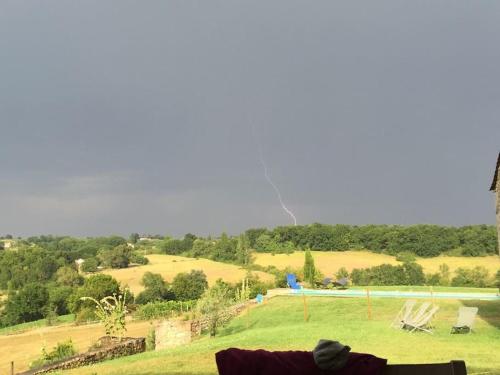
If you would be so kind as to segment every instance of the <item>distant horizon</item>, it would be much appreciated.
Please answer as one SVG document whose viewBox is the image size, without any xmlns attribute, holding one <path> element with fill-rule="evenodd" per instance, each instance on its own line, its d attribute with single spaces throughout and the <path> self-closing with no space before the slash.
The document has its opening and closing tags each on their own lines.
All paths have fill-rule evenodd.
<svg viewBox="0 0 500 375">
<path fill-rule="evenodd" d="M 60 237 L 89 238 L 102 237 L 119 236 L 127 239 L 131 234 L 136 233 L 142 236 L 160 236 L 164 237 L 169 236 L 175 238 L 181 238 L 186 234 L 190 233 L 198 237 L 215 237 L 219 236 L 223 233 L 233 236 L 239 235 L 249 229 L 257 229 L 264 228 L 270 230 L 272 230 L 278 227 L 292 227 L 295 225 L 285 225 L 287 224 L 270 227 L 258 226 L 246 228 L 239 232 L 232 232 L 222 231 L 218 233 L 205 233 L 201 234 L 189 230 L 183 233 L 178 234 L 155 232 L 150 232 L 146 231 L 142 232 L 138 231 L 133 231 L 129 233 L 106 233 L 95 235 L 77 235 L 65 233 L 52 233 L 30 234 L 19 235 L 11 233 L 0 234 L 0 239 L 5 239 L 5 235 L 12 235 L 13 239 L 25 239 L 31 237 L 49 236 Z M 405 225 L 399 224 L 377 223 L 358 224 L 336 223 L 312 222 L 313 223 L 297 224 L 297 226 L 306 226 L 315 224 L 326 225 L 344 225 L 361 227 L 373 225 L 380 226 L 396 226 L 407 227 L 419 225 L 432 225 L 444 227 L 461 227 L 486 225 L 495 228 L 495 224 L 481 223 L 462 225 L 445 225 L 433 223 L 418 223 Z"/>
</svg>

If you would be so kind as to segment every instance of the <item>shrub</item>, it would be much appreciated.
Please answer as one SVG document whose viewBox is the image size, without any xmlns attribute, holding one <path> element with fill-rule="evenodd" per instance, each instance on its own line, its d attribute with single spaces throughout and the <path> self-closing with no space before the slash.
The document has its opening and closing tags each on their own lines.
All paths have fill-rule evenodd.
<svg viewBox="0 0 500 375">
<path fill-rule="evenodd" d="M 95 309 L 91 307 L 82 307 L 77 313 L 75 317 L 75 320 L 76 324 L 83 324 L 87 323 L 94 322 L 98 319 L 97 318 L 95 314 Z"/>
<path fill-rule="evenodd" d="M 169 286 L 165 281 L 161 275 L 149 272 L 145 272 L 142 278 L 141 283 L 145 288 L 137 297 L 135 301 L 138 304 L 145 304 L 151 302 L 166 300 L 171 300 L 175 298 L 174 293 L 170 290 Z"/>
<path fill-rule="evenodd" d="M 352 282 L 357 285 L 423 285 L 425 281 L 425 276 L 421 266 L 415 263 L 404 263 L 406 264 L 395 266 L 386 264 L 364 269 L 354 269 L 351 273 Z"/>
<path fill-rule="evenodd" d="M 414 253 L 407 251 L 403 252 L 401 252 L 396 255 L 396 260 L 397 260 L 404 263 L 411 262 L 415 262 L 416 258 Z"/>
<path fill-rule="evenodd" d="M 176 300 L 184 301 L 193 300 L 200 298 L 204 291 L 208 286 L 208 284 L 205 273 L 200 270 L 191 270 L 191 273 L 180 273 L 175 276 L 171 284 L 171 288 L 175 296 Z"/>
<path fill-rule="evenodd" d="M 489 272 L 485 267 L 477 266 L 471 269 L 469 268 L 458 268 L 455 272 L 455 276 L 451 282 L 452 286 L 459 286 L 480 287 L 484 287 L 488 286 L 489 282 L 488 277 Z"/>
<path fill-rule="evenodd" d="M 98 262 L 96 258 L 92 257 L 85 259 L 85 260 L 81 267 L 81 269 L 83 272 L 92 273 L 97 271 L 98 269 Z"/>
<path fill-rule="evenodd" d="M 154 351 L 156 347 L 156 333 L 154 326 L 151 326 L 149 330 L 148 334 L 146 338 L 146 351 Z"/>
<path fill-rule="evenodd" d="M 134 318 L 140 320 L 150 320 L 170 317 L 179 313 L 185 312 L 190 310 L 195 306 L 195 301 L 167 301 L 165 302 L 154 302 L 139 306 L 134 314 Z"/>
<path fill-rule="evenodd" d="M 84 285 L 74 291 L 68 300 L 68 307 L 71 313 L 78 314 L 81 309 L 86 307 L 95 308 L 94 303 L 89 300 L 83 301 L 81 297 L 91 297 L 96 300 L 100 300 L 107 296 L 116 295 L 120 294 L 120 285 L 114 278 L 109 275 L 100 274 L 96 274 L 85 279 Z M 92 320 L 95 320 L 95 315 Z"/>
<path fill-rule="evenodd" d="M 339 268 L 335 275 L 336 279 L 339 280 L 343 278 L 349 278 L 349 274 L 348 270 L 344 267 L 340 267 L 342 268 Z"/>
<path fill-rule="evenodd" d="M 209 318 L 209 331 L 211 336 L 215 336 L 217 332 L 217 328 L 221 325 L 221 313 L 230 305 L 231 301 L 228 290 L 223 284 L 216 284 L 211 288 L 206 290 L 197 303 L 196 307 L 198 312 Z"/>
<path fill-rule="evenodd" d="M 142 255 L 138 253 L 132 253 L 129 258 L 131 263 L 140 264 L 140 265 L 144 265 L 149 263 L 149 259 Z"/>
<path fill-rule="evenodd" d="M 10 325 L 42 319 L 44 310 L 47 306 L 47 302 L 49 298 L 49 294 L 47 288 L 43 285 L 32 283 L 26 285 L 18 292 L 11 292 L 9 295 L 2 313 L 2 325 Z"/>
<path fill-rule="evenodd" d="M 111 249 L 104 249 L 99 252 L 98 257 L 104 267 L 117 268 L 127 268 L 130 263 L 130 259 L 132 250 L 128 245 L 119 245 Z"/>
<path fill-rule="evenodd" d="M 30 369 L 33 369 L 59 361 L 77 354 L 71 339 L 69 340 L 58 344 L 48 353 L 45 348 L 42 348 L 42 353 L 41 357 L 30 364 Z"/>
</svg>

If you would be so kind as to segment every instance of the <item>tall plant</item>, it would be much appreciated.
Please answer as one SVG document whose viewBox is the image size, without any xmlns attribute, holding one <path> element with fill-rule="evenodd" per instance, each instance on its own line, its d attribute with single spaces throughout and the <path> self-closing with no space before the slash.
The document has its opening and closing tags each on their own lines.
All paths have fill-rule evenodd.
<svg viewBox="0 0 500 375">
<path fill-rule="evenodd" d="M 126 298 L 127 291 L 125 290 L 124 295 L 119 295 L 113 294 L 113 296 L 108 296 L 103 298 L 99 301 L 91 297 L 82 297 L 81 300 L 89 300 L 94 302 L 96 306 L 96 310 L 95 313 L 105 328 L 105 332 L 107 336 L 116 336 L 121 338 L 126 330 L 126 322 L 125 318 L 127 313 Z"/>
<path fill-rule="evenodd" d="M 241 284 L 241 288 L 237 288 L 235 294 L 235 298 L 236 302 L 240 303 L 244 303 L 248 301 L 250 298 L 250 290 L 249 285 L 248 278 L 244 278 Z"/>
<path fill-rule="evenodd" d="M 305 251 L 305 258 L 303 271 L 304 273 L 304 280 L 308 282 L 312 288 L 314 285 L 314 279 L 316 272 L 316 270 L 313 257 L 309 249 Z"/>
</svg>

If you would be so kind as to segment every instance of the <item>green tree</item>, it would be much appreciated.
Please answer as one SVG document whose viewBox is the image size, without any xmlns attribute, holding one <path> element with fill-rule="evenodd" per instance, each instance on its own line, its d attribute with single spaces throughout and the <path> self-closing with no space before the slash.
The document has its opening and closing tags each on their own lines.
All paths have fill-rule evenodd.
<svg viewBox="0 0 500 375">
<path fill-rule="evenodd" d="M 150 273 L 152 272 L 146 272 L 143 276 L 141 282 L 145 289 L 138 295 L 136 299 L 136 303 L 141 304 L 145 304 L 151 302 L 159 301 L 170 300 L 174 299 L 174 294 L 170 291 L 168 283 L 166 282 L 160 274 Z"/>
<path fill-rule="evenodd" d="M 304 280 L 308 282 L 312 288 L 314 285 L 314 279 L 316 271 L 316 270 L 313 257 L 309 249 L 307 249 L 305 253 L 305 258 L 303 270 L 304 276 Z"/>
<path fill-rule="evenodd" d="M 212 259 L 219 261 L 227 261 L 231 262 L 236 260 L 236 245 L 234 241 L 228 237 L 226 233 L 222 233 L 220 239 L 216 242 Z"/>
<path fill-rule="evenodd" d="M 132 250 L 129 246 L 125 245 L 119 245 L 111 249 L 105 249 L 99 252 L 98 257 L 104 267 L 117 268 L 127 268 L 130 262 Z"/>
<path fill-rule="evenodd" d="M 129 239 L 130 243 L 135 244 L 139 241 L 140 235 L 137 233 L 132 233 L 131 235 L 130 233 Z"/>
<path fill-rule="evenodd" d="M 83 272 L 92 273 L 97 271 L 98 269 L 98 261 L 96 258 L 92 257 L 85 259 L 85 260 L 81 267 L 81 269 Z"/>
<path fill-rule="evenodd" d="M 339 280 L 343 279 L 344 278 L 349 278 L 349 273 L 345 267 L 340 267 L 342 268 L 339 268 L 335 275 L 336 279 Z"/>
<path fill-rule="evenodd" d="M 253 256 L 252 251 L 250 248 L 248 239 L 245 234 L 241 234 L 238 238 L 238 241 L 236 249 L 236 262 L 246 267 L 248 267 L 253 261 Z"/>
<path fill-rule="evenodd" d="M 171 289 L 175 296 L 176 300 L 184 301 L 193 300 L 200 298 L 204 291 L 208 286 L 208 284 L 205 273 L 200 270 L 191 270 L 190 273 L 180 273 L 175 276 L 173 280 L 171 285 Z"/>
<path fill-rule="evenodd" d="M 465 268 L 461 267 L 455 270 L 455 276 L 451 282 L 452 286 L 459 286 L 482 287 L 486 287 L 488 284 L 488 276 L 489 272 L 485 267 L 477 266 L 473 268 Z"/>
<path fill-rule="evenodd" d="M 209 331 L 211 336 L 215 336 L 218 328 L 221 324 L 221 313 L 231 304 L 231 297 L 228 288 L 222 283 L 217 283 L 211 288 L 206 290 L 198 301 L 197 304 L 197 311 L 208 318 L 209 324 Z"/>
<path fill-rule="evenodd" d="M 214 251 L 214 248 L 215 242 L 210 240 L 206 240 L 198 238 L 194 241 L 191 252 L 191 256 L 196 258 L 200 257 L 204 257 L 209 258 Z"/>
<path fill-rule="evenodd" d="M 56 280 L 59 285 L 73 287 L 82 285 L 84 280 L 82 276 L 78 274 L 78 272 L 73 268 L 69 266 L 65 266 L 58 269 L 56 273 Z"/>
<path fill-rule="evenodd" d="M 69 298 L 74 291 L 74 288 L 70 286 L 56 286 L 48 288 L 49 295 L 48 306 L 58 315 L 60 315 L 69 314 L 68 303 Z"/>
<path fill-rule="evenodd" d="M 11 292 L 8 297 L 4 310 L 2 313 L 2 325 L 10 325 L 42 319 L 44 310 L 47 305 L 49 296 L 47 288 L 45 286 L 35 283 L 29 283 L 24 286 L 17 292 Z"/>
<path fill-rule="evenodd" d="M 446 286 L 450 285 L 450 272 L 449 267 L 448 265 L 443 263 L 439 267 L 439 285 Z"/>
<path fill-rule="evenodd" d="M 95 274 L 85 279 L 84 284 L 73 292 L 68 301 L 68 306 L 71 313 L 78 314 L 82 309 L 87 308 L 93 309 L 94 305 L 92 302 L 80 300 L 83 297 L 91 297 L 96 300 L 100 300 L 105 297 L 120 294 L 120 285 L 114 278 L 109 275 L 101 274 Z"/>
</svg>

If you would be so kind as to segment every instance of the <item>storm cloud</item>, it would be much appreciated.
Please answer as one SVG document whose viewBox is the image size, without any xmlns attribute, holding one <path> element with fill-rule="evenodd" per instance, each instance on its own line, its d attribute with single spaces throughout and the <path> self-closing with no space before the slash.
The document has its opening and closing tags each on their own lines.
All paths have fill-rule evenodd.
<svg viewBox="0 0 500 375">
<path fill-rule="evenodd" d="M 488 190 L 500 144 L 500 3 L 455 1 L 279 1 L 39 1 L 35 2 L 3 1 L 0 5 L 0 234 L 29 235 L 48 233 L 84 236 L 138 232 L 180 235 L 189 231 L 200 234 L 236 233 L 249 227 L 287 225 L 290 221 L 264 177 L 251 127 L 254 123 L 272 177 L 301 224 L 315 222 L 360 224 L 373 223 L 462 225 L 495 222 L 493 197 Z"/>
</svg>

